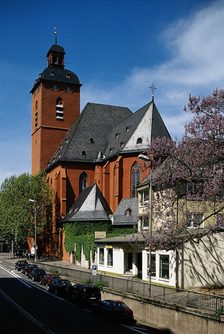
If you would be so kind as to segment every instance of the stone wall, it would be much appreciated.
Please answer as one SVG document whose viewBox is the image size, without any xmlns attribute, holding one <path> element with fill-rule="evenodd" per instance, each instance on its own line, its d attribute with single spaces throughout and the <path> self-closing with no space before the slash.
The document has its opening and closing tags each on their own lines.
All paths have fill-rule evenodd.
<svg viewBox="0 0 224 334">
<path fill-rule="evenodd" d="M 172 307 L 172 305 L 168 305 L 154 301 L 150 303 L 134 296 L 130 295 L 124 295 L 122 296 L 114 292 L 103 291 L 102 295 L 102 299 L 119 299 L 125 302 L 133 311 L 135 319 L 140 322 L 150 326 L 162 329 L 170 329 L 172 334 L 224 334 L 224 319 L 220 321 L 212 319 L 212 315 L 197 311 L 183 308 Z"/>
</svg>

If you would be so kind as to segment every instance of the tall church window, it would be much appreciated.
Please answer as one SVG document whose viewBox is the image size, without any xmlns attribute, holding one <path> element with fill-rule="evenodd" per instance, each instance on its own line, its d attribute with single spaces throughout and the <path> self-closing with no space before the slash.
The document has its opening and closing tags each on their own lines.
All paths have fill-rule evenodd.
<svg viewBox="0 0 224 334">
<path fill-rule="evenodd" d="M 131 172 L 131 196 L 133 197 L 137 197 L 137 186 L 139 185 L 140 181 L 140 170 L 139 166 L 136 161 L 132 167 Z"/>
<path fill-rule="evenodd" d="M 79 178 L 79 193 L 81 193 L 81 191 L 87 187 L 87 175 L 84 171 L 83 174 L 82 172 Z"/>
<path fill-rule="evenodd" d="M 56 101 L 56 119 L 63 119 L 64 117 L 64 112 L 63 101 L 61 97 L 58 97 Z"/>
</svg>

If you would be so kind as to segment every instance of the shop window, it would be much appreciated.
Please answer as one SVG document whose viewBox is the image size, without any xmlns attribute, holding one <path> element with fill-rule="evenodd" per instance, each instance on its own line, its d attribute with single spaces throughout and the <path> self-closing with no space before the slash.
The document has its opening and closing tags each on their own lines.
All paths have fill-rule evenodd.
<svg viewBox="0 0 224 334">
<path fill-rule="evenodd" d="M 104 265 L 104 248 L 99 248 L 99 263 L 100 265 Z"/>
<path fill-rule="evenodd" d="M 107 266 L 111 266 L 112 268 L 113 264 L 113 250 L 114 249 L 110 248 L 107 250 Z"/>
<path fill-rule="evenodd" d="M 169 255 L 162 255 L 158 256 L 160 257 L 160 264 L 159 269 L 160 267 L 159 276 L 159 277 L 165 279 L 169 279 L 170 274 L 169 271 Z"/>
<path fill-rule="evenodd" d="M 148 277 L 151 272 L 151 277 L 156 277 L 156 256 L 155 254 L 151 254 L 151 262 L 149 265 L 149 254 L 147 254 L 147 261 L 148 275 Z M 151 265 L 151 270 L 150 268 Z"/>
</svg>

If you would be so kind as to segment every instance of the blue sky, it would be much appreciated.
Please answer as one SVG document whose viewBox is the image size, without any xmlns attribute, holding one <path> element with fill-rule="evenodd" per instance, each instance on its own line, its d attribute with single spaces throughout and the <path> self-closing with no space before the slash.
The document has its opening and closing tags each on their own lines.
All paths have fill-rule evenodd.
<svg viewBox="0 0 224 334">
<path fill-rule="evenodd" d="M 125 106 L 135 111 L 151 100 L 150 87 L 153 81 L 156 86 L 155 99 L 157 106 L 172 137 L 180 138 L 184 130 L 184 125 L 192 116 L 182 110 L 187 103 L 189 94 L 203 96 L 210 94 L 216 88 L 224 88 L 224 0 L 211 1 L 203 0 L 81 0 L 9 0 L 1 4 L 0 34 L 1 38 L 0 67 L 0 113 L 1 117 L 0 128 L 0 183 L 7 177 L 31 171 L 31 94 L 29 93 L 34 81 L 47 65 L 46 53 L 54 41 L 54 26 L 58 32 L 58 44 L 65 48 L 65 66 L 76 73 L 83 85 L 81 89 L 81 108 L 88 102 L 104 103 Z"/>
</svg>

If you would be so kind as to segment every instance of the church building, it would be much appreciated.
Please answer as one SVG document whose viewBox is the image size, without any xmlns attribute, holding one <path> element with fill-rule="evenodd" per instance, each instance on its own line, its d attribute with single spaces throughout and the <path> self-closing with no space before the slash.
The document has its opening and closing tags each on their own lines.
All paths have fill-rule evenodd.
<svg viewBox="0 0 224 334">
<path fill-rule="evenodd" d="M 67 260 L 71 254 L 65 248 L 66 235 L 64 226 L 76 222 L 83 224 L 98 222 L 103 222 L 115 227 L 134 228 L 137 224 L 137 195 L 136 188 L 144 177 L 149 173 L 149 168 L 144 168 L 139 154 L 146 153 L 152 139 L 158 137 L 171 137 L 157 109 L 153 99 L 136 111 L 131 110 L 125 106 L 108 105 L 88 102 L 81 112 L 80 107 L 81 82 L 78 77 L 73 71 L 66 69 L 64 64 L 65 50 L 55 42 L 47 52 L 47 67 L 40 73 L 31 90 L 32 96 L 32 175 L 45 170 L 48 182 L 55 194 L 55 204 L 53 210 L 53 220 L 48 232 L 48 237 L 45 241 L 45 251 Z"/>
</svg>

